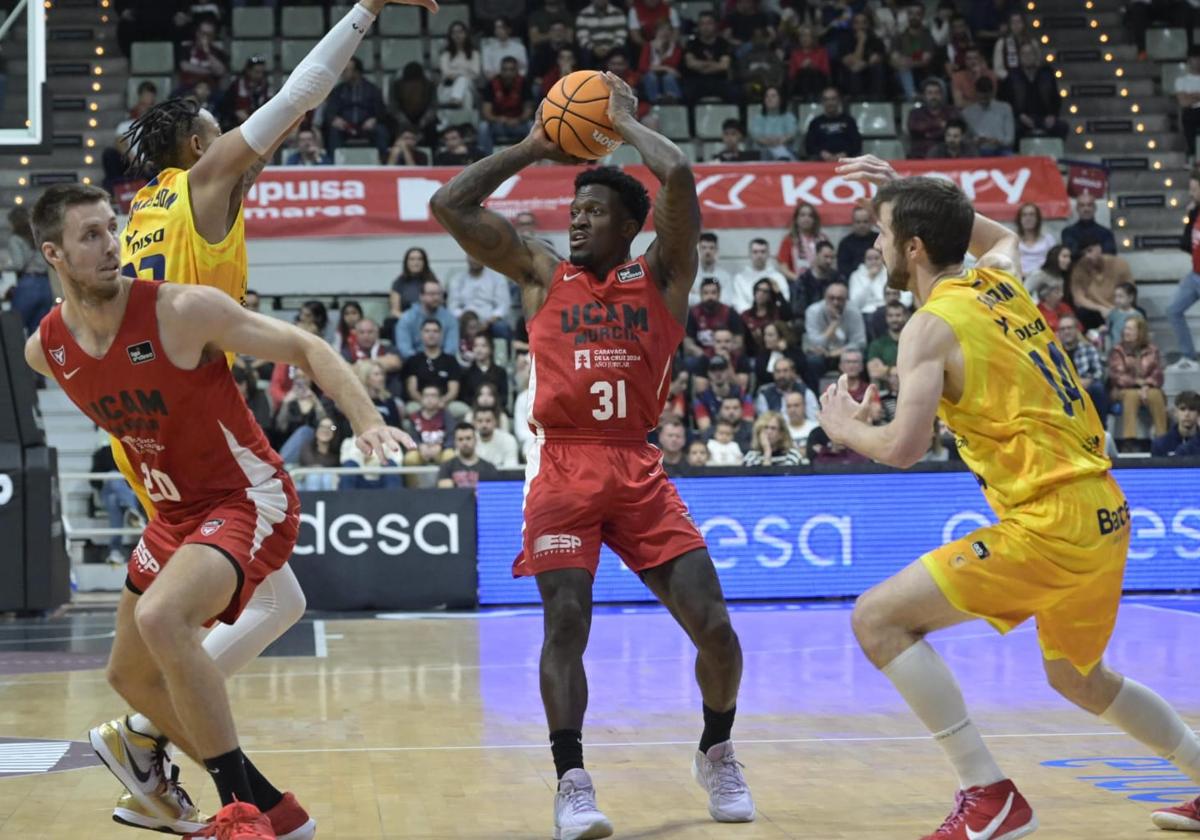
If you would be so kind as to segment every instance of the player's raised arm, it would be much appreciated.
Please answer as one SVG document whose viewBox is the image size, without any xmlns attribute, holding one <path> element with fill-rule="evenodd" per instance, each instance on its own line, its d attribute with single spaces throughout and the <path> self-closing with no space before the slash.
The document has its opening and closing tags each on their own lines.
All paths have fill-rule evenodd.
<svg viewBox="0 0 1200 840">
<path fill-rule="evenodd" d="M 895 417 L 892 422 L 884 426 L 871 425 L 868 415 L 871 401 L 876 398 L 874 385 L 870 386 L 861 403 L 850 397 L 844 375 L 821 396 L 822 409 L 817 420 L 831 439 L 885 465 L 906 468 L 918 462 L 929 448 L 937 408 L 943 392 L 947 358 L 959 347 L 953 330 L 939 317 L 918 311 L 901 333 L 897 364 L 900 387 Z"/>
<path fill-rule="evenodd" d="M 554 270 L 561 257 L 540 241 L 521 236 L 507 218 L 484 207 L 483 202 L 506 180 L 531 165 L 546 159 L 564 163 L 578 163 L 559 149 L 546 135 L 542 127 L 540 107 L 529 135 L 520 143 L 468 166 L 434 194 L 430 202 L 431 213 L 466 252 L 480 262 L 523 286 L 546 286 L 552 278 Z"/>
<path fill-rule="evenodd" d="M 627 83 L 613 73 L 605 72 L 603 78 L 610 91 L 608 113 L 614 127 L 623 140 L 636 148 L 647 166 L 663 186 L 654 199 L 653 214 L 656 237 L 645 255 L 657 277 L 665 279 L 669 287 L 690 289 L 696 276 L 701 217 L 694 176 L 686 155 L 669 139 L 641 124 L 636 117 L 637 98 Z"/>
<path fill-rule="evenodd" d="M 413 441 L 402 431 L 385 426 L 363 385 L 344 359 L 324 340 L 281 320 L 246 310 L 220 291 L 199 285 L 166 286 L 160 290 L 158 309 L 164 335 L 171 335 L 168 352 L 177 363 L 198 359 L 206 348 L 297 366 L 337 405 L 350 422 L 360 448 L 366 453 L 384 457 L 400 447 L 415 448 Z"/>
<path fill-rule="evenodd" d="M 1015 234 L 1005 226 L 976 212 L 968 253 L 975 257 L 977 268 L 995 268 L 1017 274 L 1019 264 L 1018 249 L 1018 240 Z M 879 186 L 902 178 L 889 163 L 873 155 L 864 155 L 843 160 L 836 169 L 837 173 L 848 180 L 866 182 Z"/>
<path fill-rule="evenodd" d="M 435 13 L 438 7 L 436 0 L 360 0 L 326 35 L 297 66 L 280 91 L 236 129 L 217 138 L 188 173 L 196 229 L 209 241 L 218 242 L 228 230 L 230 210 L 240 204 L 243 189 L 247 189 L 295 125 L 306 113 L 321 104 L 330 93 L 377 16 L 388 3 L 421 6 Z"/>
</svg>

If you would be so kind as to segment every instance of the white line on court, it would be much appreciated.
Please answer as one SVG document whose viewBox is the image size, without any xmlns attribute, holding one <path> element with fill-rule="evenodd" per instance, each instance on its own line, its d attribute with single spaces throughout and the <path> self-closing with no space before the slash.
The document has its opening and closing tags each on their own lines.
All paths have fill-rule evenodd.
<svg viewBox="0 0 1200 840">
<path fill-rule="evenodd" d="M 325 620 L 313 620 L 312 625 L 314 640 L 314 657 L 323 659 L 327 658 L 328 654 Z"/>
<path fill-rule="evenodd" d="M 1200 613 L 1185 610 L 1140 603 L 1134 603 L 1126 606 L 1162 612 L 1167 612 L 1177 616 L 1181 616 L 1193 618 L 1200 618 Z"/>
<path fill-rule="evenodd" d="M 361 753 L 451 752 L 468 751 L 545 750 L 547 745 L 540 742 L 533 744 L 410 746 L 322 748 L 280 749 L 254 749 L 255 754 Z M 821 737 L 782 739 L 737 739 L 738 745 L 755 744 L 765 744 L 878 743 L 924 741 L 932 740 L 929 734 L 906 736 Z M 1111 730 L 1100 732 L 1010 733 L 983 735 L 985 739 L 1076 738 L 1089 737 L 1108 737 L 1124 735 L 1121 731 Z M 588 749 L 609 747 L 630 748 L 694 745 L 695 738 L 687 740 L 653 741 L 643 742 L 613 742 L 587 743 Z"/>
</svg>

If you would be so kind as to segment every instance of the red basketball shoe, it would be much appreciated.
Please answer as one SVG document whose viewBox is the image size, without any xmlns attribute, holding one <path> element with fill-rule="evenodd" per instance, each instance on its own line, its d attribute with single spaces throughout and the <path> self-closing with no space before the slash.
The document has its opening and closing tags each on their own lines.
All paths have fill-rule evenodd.
<svg viewBox="0 0 1200 840">
<path fill-rule="evenodd" d="M 1152 821 L 1159 829 L 1181 831 L 1200 832 L 1200 799 L 1196 799 L 1183 805 L 1154 811 L 1152 815 Z"/>
<path fill-rule="evenodd" d="M 268 818 L 256 807 L 248 803 L 234 802 L 222 808 L 199 832 L 186 835 L 185 840 L 200 840 L 200 838 L 215 838 L 215 840 L 277 840 L 277 836 Z"/>
<path fill-rule="evenodd" d="M 276 806 L 265 813 L 271 824 L 278 840 L 312 840 L 316 832 L 316 823 L 302 807 L 291 792 L 286 792 L 281 800 Z"/>
<path fill-rule="evenodd" d="M 923 838 L 923 840 L 1017 840 L 1031 834 L 1039 827 L 1032 809 L 1010 780 L 1006 779 L 983 787 L 973 787 L 957 792 L 955 808 L 937 831 Z"/>
</svg>

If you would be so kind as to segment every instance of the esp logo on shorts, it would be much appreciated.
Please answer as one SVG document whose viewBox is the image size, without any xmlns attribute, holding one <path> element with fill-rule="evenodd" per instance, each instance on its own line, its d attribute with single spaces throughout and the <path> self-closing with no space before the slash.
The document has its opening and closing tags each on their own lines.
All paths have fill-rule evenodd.
<svg viewBox="0 0 1200 840">
<path fill-rule="evenodd" d="M 539 536 L 534 543 L 534 555 L 550 552 L 568 552 L 575 551 L 581 548 L 582 542 L 578 536 L 569 534 L 551 534 Z"/>
<path fill-rule="evenodd" d="M 199 532 L 204 536 L 210 536 L 217 532 L 223 525 L 225 520 L 218 518 L 214 518 L 203 523 Z"/>
</svg>

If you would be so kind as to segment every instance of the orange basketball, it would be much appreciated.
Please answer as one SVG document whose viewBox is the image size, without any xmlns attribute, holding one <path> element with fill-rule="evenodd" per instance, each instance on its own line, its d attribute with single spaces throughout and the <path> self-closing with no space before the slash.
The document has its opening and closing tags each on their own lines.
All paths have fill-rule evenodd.
<svg viewBox="0 0 1200 840">
<path fill-rule="evenodd" d="M 541 115 L 543 127 L 550 140 L 558 145 L 565 153 L 581 159 L 594 160 L 609 154 L 624 142 L 612 126 L 607 114 L 609 91 L 598 71 L 584 70 L 574 72 L 561 79 L 548 93 L 543 101 Z"/>
</svg>

